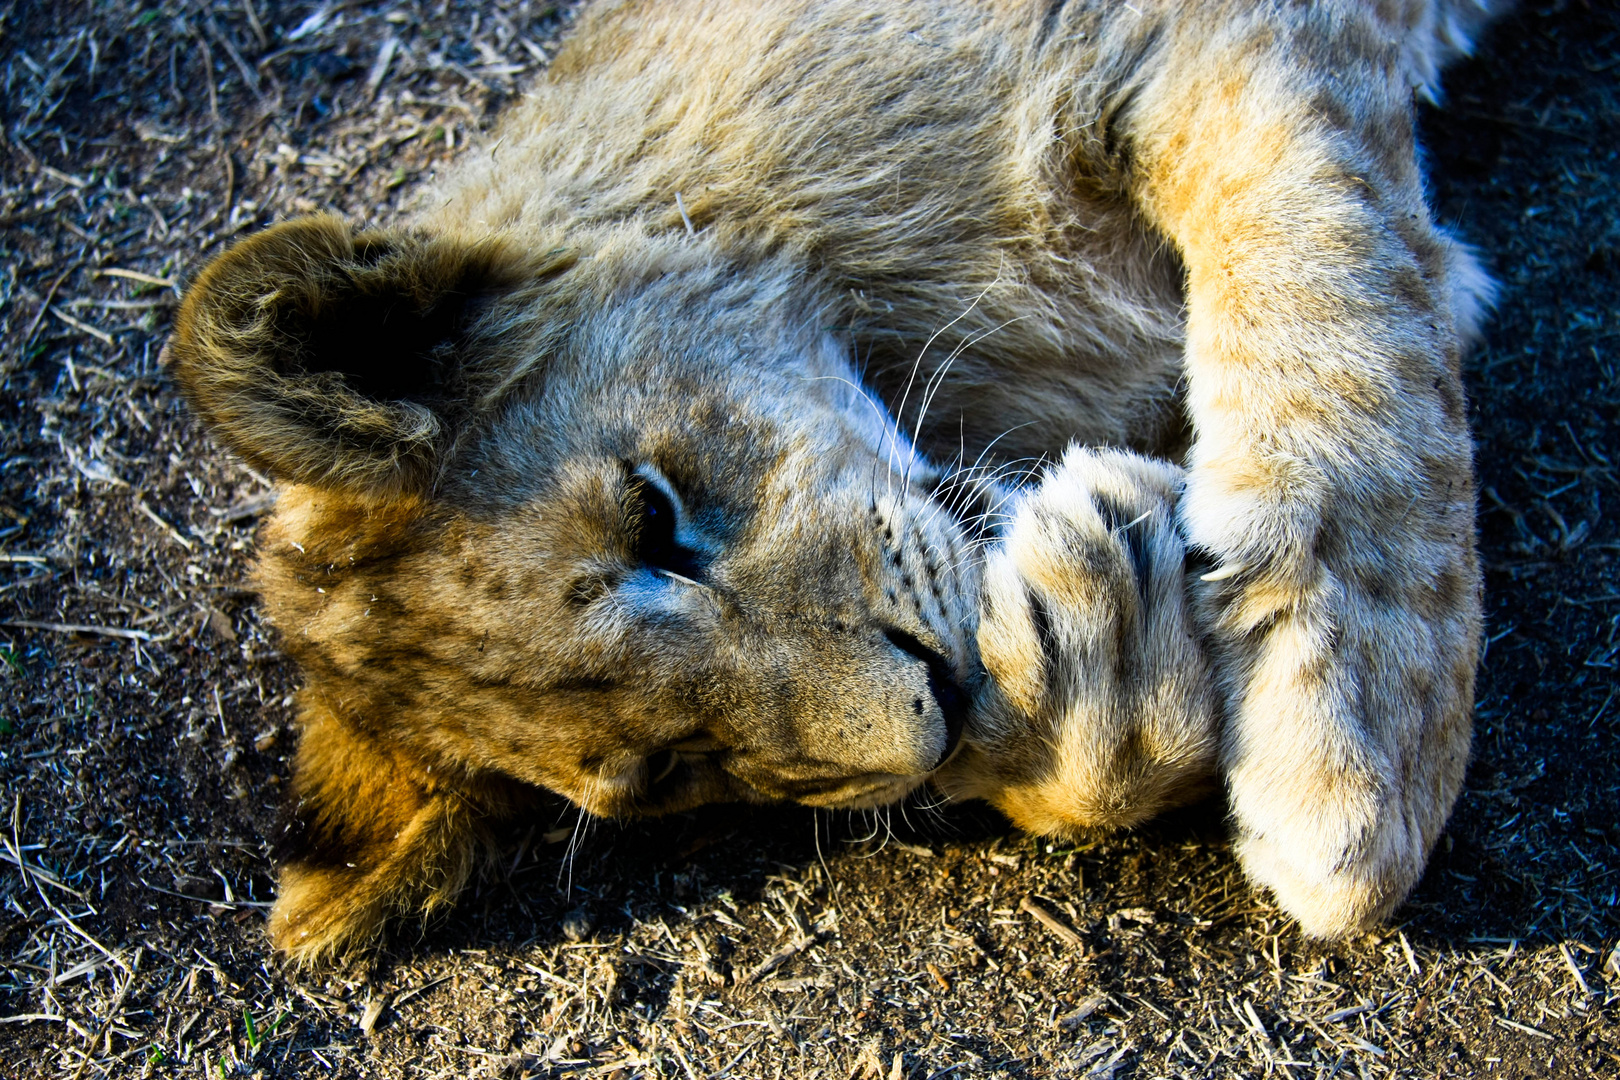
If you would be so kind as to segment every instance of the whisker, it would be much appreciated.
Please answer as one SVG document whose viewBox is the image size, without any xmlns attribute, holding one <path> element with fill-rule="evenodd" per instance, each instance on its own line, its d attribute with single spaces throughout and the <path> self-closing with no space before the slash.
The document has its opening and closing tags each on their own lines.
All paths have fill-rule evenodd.
<svg viewBox="0 0 1620 1080">
<path fill-rule="evenodd" d="M 912 431 L 920 435 L 928 412 L 939 391 L 943 387 L 946 374 L 956 360 L 983 341 L 1009 326 L 1032 317 L 1028 315 L 1021 315 L 1007 320 L 998 325 L 987 330 L 975 337 L 965 339 L 956 346 L 947 357 L 935 370 L 925 387 L 923 399 L 919 407 L 919 414 Z"/>
<path fill-rule="evenodd" d="M 820 826 L 821 810 L 812 810 L 813 838 L 818 861 L 827 877 L 829 896 L 835 909 L 841 916 L 842 910 L 838 900 L 838 884 L 823 853 L 820 841 Z M 831 816 L 830 811 L 828 816 L 829 826 L 829 839 L 831 834 Z"/>
<path fill-rule="evenodd" d="M 584 838 L 594 823 L 594 816 L 589 814 L 583 807 L 578 807 L 576 821 L 559 869 L 557 882 L 565 899 L 571 898 L 573 887 L 573 874 L 576 857 L 583 846 Z M 587 784 L 592 785 L 597 783 L 596 778 L 587 778 Z"/>
<path fill-rule="evenodd" d="M 999 265 L 997 275 L 971 302 L 962 312 L 934 332 L 925 343 L 914 362 L 899 404 L 895 412 L 897 422 L 904 423 L 905 408 L 923 359 L 938 338 L 949 329 L 970 315 L 989 292 L 1000 284 L 1002 269 Z M 909 486 L 910 475 L 909 470 L 904 474 L 902 488 Z"/>
</svg>

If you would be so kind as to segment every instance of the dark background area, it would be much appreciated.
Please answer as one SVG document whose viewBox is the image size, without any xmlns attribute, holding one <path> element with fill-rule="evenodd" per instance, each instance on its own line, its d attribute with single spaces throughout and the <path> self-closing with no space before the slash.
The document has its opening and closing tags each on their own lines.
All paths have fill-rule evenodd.
<svg viewBox="0 0 1620 1080">
<path fill-rule="evenodd" d="M 156 361 L 181 284 L 234 236 L 280 217 L 331 206 L 357 219 L 387 219 L 419 179 L 452 158 L 545 63 L 572 18 L 571 6 L 497 0 L 392 3 L 0 3 L 0 936 L 0 1074 L 17 1077 L 131 1075 L 1199 1076 L 1620 1076 L 1620 832 L 1617 368 L 1620 364 L 1620 15 L 1610 3 L 1527 4 L 1488 35 L 1477 58 L 1450 72 L 1446 107 L 1423 112 L 1438 214 L 1478 248 L 1502 286 L 1485 344 L 1469 359 L 1489 622 L 1469 783 L 1423 883 L 1386 931 L 1334 946 L 1311 942 L 1244 883 L 1226 846 L 1220 805 L 1192 807 L 1133 835 L 1075 847 L 1027 839 L 983 809 L 912 806 L 878 817 L 719 807 L 658 822 L 583 825 L 566 807 L 511 842 L 455 910 L 399 929 L 375 955 L 312 971 L 286 968 L 268 952 L 262 916 L 274 889 L 267 849 L 294 739 L 287 700 L 293 681 L 245 586 L 255 524 L 268 506 L 269 486 L 201 436 Z"/>
</svg>

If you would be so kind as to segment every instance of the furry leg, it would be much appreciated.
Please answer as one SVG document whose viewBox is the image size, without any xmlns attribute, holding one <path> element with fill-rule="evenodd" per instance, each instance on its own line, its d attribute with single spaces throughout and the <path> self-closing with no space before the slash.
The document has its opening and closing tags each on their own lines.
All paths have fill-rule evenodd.
<svg viewBox="0 0 1620 1080">
<path fill-rule="evenodd" d="M 483 820 L 507 801 L 503 792 L 472 792 L 467 784 L 430 774 L 393 756 L 378 741 L 349 728 L 323 709 L 306 701 L 291 806 L 291 818 L 281 842 L 279 895 L 271 915 L 270 934 L 277 949 L 302 964 L 323 959 L 376 938 L 390 915 L 430 910 L 454 900 L 473 867 Z"/>
</svg>

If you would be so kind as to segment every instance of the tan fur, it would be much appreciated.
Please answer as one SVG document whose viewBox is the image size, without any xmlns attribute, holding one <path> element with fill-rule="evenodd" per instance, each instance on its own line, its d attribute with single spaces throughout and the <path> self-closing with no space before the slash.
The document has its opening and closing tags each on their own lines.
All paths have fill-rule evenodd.
<svg viewBox="0 0 1620 1080">
<path fill-rule="evenodd" d="M 990 555 L 983 575 L 978 644 L 990 678 L 982 688 L 967 744 L 935 781 L 954 798 L 984 797 L 1028 830 L 1051 835 L 1129 827 L 1212 788 L 1219 741 L 1217 698 L 1186 600 L 1185 550 L 1175 528 L 1175 493 L 1182 477 L 1174 467 L 1124 452 L 1074 449 L 1038 485 L 1017 498 L 1004 542 Z"/>
<path fill-rule="evenodd" d="M 261 549 L 264 604 L 307 676 L 295 819 L 274 926 L 278 946 L 306 960 L 372 935 L 382 919 L 453 895 L 483 824 L 524 813 L 524 791 L 545 786 L 600 814 L 653 813 L 722 798 L 866 806 L 904 794 L 936 768 L 972 695 L 967 743 L 939 780 L 1043 832 L 1129 824 L 1225 779 L 1245 868 L 1313 933 L 1339 935 L 1381 918 L 1412 886 L 1456 795 L 1467 750 L 1479 605 L 1470 454 L 1457 365 L 1490 288 L 1465 251 L 1429 220 L 1416 161 L 1410 100 L 1490 14 L 1476 0 L 1340 0 L 1282 6 L 1234 0 L 967 4 L 667 0 L 597 4 L 534 92 L 394 231 L 356 233 L 334 218 L 288 223 L 240 244 L 201 275 L 184 302 L 169 355 L 192 404 L 225 442 L 287 485 Z M 1071 455 L 1023 495 L 1000 485 L 1073 443 L 1124 449 Z"/>
</svg>

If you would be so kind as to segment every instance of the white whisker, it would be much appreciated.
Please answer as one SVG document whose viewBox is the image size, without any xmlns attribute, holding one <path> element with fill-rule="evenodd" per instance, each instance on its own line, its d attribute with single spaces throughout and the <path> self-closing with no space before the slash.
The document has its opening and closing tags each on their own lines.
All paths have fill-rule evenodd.
<svg viewBox="0 0 1620 1080">
<path fill-rule="evenodd" d="M 935 331 L 925 343 L 914 362 L 899 404 L 895 412 L 897 423 L 904 423 L 905 408 L 923 359 L 936 340 L 945 332 L 972 313 L 987 294 L 1001 282 L 1001 269 L 998 265 L 998 271 L 995 279 L 984 288 L 961 313 Z M 904 474 L 902 488 L 909 486 L 910 475 L 909 470 Z"/>
</svg>

